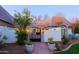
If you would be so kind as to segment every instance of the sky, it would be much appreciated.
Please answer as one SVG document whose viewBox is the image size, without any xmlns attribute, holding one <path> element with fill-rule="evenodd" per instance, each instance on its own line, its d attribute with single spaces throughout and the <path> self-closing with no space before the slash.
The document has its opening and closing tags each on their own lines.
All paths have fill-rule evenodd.
<svg viewBox="0 0 79 59">
<path fill-rule="evenodd" d="M 79 5 L 2 5 L 2 7 L 6 10 L 12 15 L 14 15 L 15 11 L 15 10 L 19 12 L 22 12 L 24 8 L 28 8 L 31 14 L 31 15 L 36 16 L 42 15 L 40 16 L 44 17 L 46 15 L 47 15 L 51 17 L 56 15 L 60 15 L 64 16 L 70 21 L 72 21 L 73 18 L 79 18 Z"/>
</svg>

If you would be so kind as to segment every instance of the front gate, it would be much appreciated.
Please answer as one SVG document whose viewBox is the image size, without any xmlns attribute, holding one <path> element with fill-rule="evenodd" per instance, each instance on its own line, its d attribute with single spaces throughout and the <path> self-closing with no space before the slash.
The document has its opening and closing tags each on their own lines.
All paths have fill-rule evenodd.
<svg viewBox="0 0 79 59">
<path fill-rule="evenodd" d="M 41 42 L 41 29 L 39 28 L 33 29 L 33 32 L 32 32 L 30 40 L 33 42 Z"/>
</svg>

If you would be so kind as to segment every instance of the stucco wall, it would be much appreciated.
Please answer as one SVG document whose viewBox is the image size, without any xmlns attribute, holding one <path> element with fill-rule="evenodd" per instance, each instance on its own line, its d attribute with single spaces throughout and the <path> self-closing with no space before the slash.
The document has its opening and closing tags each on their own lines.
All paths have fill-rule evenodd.
<svg viewBox="0 0 79 59">
<path fill-rule="evenodd" d="M 51 29 L 44 31 L 44 34 L 42 38 L 45 39 L 42 41 L 47 42 L 48 42 L 48 38 L 51 38 L 49 37 L 53 38 L 53 41 L 61 41 L 61 28 L 51 28 Z"/>
<path fill-rule="evenodd" d="M 15 43 L 16 41 L 16 37 L 15 33 L 16 33 L 15 29 L 7 27 L 3 26 L 5 27 L 1 26 L 0 27 L 0 36 L 1 34 L 0 40 L 2 40 L 2 37 L 5 35 L 8 39 L 7 38 L 6 43 Z"/>
<path fill-rule="evenodd" d="M 68 28 L 68 34 L 72 34 L 72 28 Z"/>
</svg>

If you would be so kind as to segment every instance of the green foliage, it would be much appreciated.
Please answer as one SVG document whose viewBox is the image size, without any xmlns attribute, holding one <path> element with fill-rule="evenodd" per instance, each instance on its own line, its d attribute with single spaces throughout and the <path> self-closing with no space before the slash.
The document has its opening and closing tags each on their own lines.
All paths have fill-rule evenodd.
<svg viewBox="0 0 79 59">
<path fill-rule="evenodd" d="M 18 31 L 16 32 L 17 36 L 17 44 L 22 45 L 26 44 L 25 43 L 25 40 L 27 40 L 28 33 L 25 32 L 26 28 L 27 27 L 31 24 L 32 18 L 30 17 L 30 13 L 28 9 L 23 9 L 25 10 L 21 13 L 17 12 L 14 16 L 16 17 L 14 17 L 15 21 L 15 24 L 19 25 L 18 26 Z"/>
<path fill-rule="evenodd" d="M 60 43 L 59 42 L 55 42 L 55 46 L 58 52 L 59 51 L 62 49 Z"/>
<path fill-rule="evenodd" d="M 48 43 L 53 44 L 54 42 L 53 43 L 53 38 L 48 38 Z"/>
<path fill-rule="evenodd" d="M 2 40 L 0 40 L 0 45 L 8 46 L 7 45 L 6 40 L 9 38 L 5 35 L 2 37 Z"/>
<path fill-rule="evenodd" d="M 79 33 L 79 25 L 77 26 L 75 26 L 74 33 Z"/>
<path fill-rule="evenodd" d="M 2 39 L 7 40 L 8 38 L 4 35 Z"/>
<path fill-rule="evenodd" d="M 17 36 L 16 36 L 17 38 L 17 42 L 16 43 L 20 45 L 24 45 L 25 44 L 25 40 L 27 40 L 27 34 L 24 32 L 26 31 L 20 30 L 16 32 Z"/>
<path fill-rule="evenodd" d="M 32 42 L 28 41 L 26 41 L 27 46 L 28 45 L 32 45 Z"/>
<path fill-rule="evenodd" d="M 70 48 L 67 50 L 62 52 L 56 53 L 59 54 L 79 54 L 79 42 L 78 44 L 72 45 L 71 48 Z"/>
<path fill-rule="evenodd" d="M 64 45 L 65 43 L 65 45 L 69 43 L 69 39 L 64 35 L 63 34 L 62 41 Z"/>
<path fill-rule="evenodd" d="M 15 23 L 19 25 L 19 28 L 23 28 L 24 29 L 31 24 L 32 20 L 32 18 L 30 16 L 30 11 L 29 13 L 28 9 L 24 9 L 23 13 L 22 14 L 18 12 L 14 15 Z"/>
</svg>

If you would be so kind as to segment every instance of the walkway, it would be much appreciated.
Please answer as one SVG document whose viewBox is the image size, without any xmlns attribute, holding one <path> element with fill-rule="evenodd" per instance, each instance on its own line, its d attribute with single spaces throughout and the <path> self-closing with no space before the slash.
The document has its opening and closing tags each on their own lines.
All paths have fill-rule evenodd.
<svg viewBox="0 0 79 59">
<path fill-rule="evenodd" d="M 33 54 L 51 54 L 51 52 L 49 51 L 47 43 L 34 42 L 34 49 L 32 53 Z"/>
</svg>

